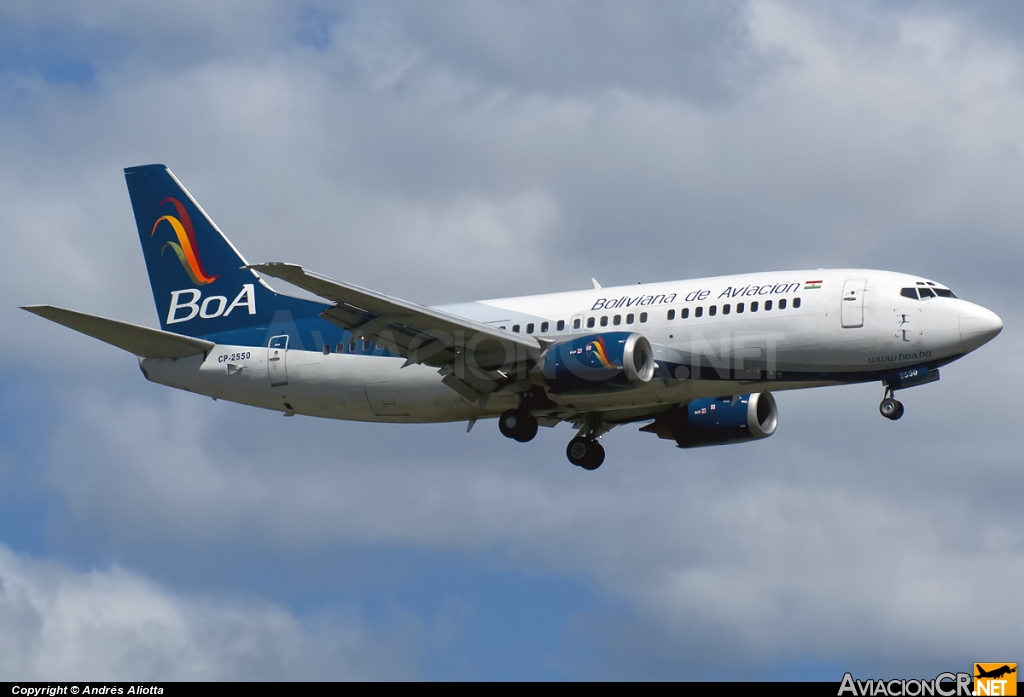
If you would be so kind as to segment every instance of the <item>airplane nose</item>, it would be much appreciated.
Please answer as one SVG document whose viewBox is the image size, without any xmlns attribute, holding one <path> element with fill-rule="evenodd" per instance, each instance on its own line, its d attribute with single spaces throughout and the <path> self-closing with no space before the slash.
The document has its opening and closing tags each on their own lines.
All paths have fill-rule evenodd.
<svg viewBox="0 0 1024 697">
<path fill-rule="evenodd" d="M 981 306 L 965 301 L 961 301 L 959 316 L 959 329 L 962 343 L 967 351 L 971 351 L 983 345 L 999 334 L 1003 326 L 1001 318 L 993 312 Z"/>
</svg>

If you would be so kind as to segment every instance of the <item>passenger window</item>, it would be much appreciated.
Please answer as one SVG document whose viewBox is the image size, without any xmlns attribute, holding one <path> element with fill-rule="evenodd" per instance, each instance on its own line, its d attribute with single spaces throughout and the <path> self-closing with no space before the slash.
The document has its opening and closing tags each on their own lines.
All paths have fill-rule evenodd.
<svg viewBox="0 0 1024 697">
<path fill-rule="evenodd" d="M 703 316 L 703 307 L 698 306 L 695 310 L 695 317 L 699 318 Z"/>
<path fill-rule="evenodd" d="M 900 292 L 901 296 L 911 299 L 918 300 L 917 292 L 915 288 L 903 288 Z"/>
<path fill-rule="evenodd" d="M 667 320 L 671 320 L 675 319 L 675 311 L 674 309 L 670 309 L 667 313 Z"/>
<path fill-rule="evenodd" d="M 520 325 L 518 324 L 516 324 L 512 326 L 512 331 L 516 333 L 519 333 L 520 331 Z"/>
<path fill-rule="evenodd" d="M 572 322 L 572 328 L 575 329 L 579 329 L 580 327 L 580 320 L 576 319 L 575 318 Z"/>
<path fill-rule="evenodd" d="M 918 288 L 918 290 L 922 299 L 929 297 L 935 297 L 935 293 L 931 289 L 926 287 Z"/>
<path fill-rule="evenodd" d="M 345 346 L 344 342 L 338 342 L 336 345 L 335 349 L 336 353 L 344 353 Z"/>
<path fill-rule="evenodd" d="M 768 311 L 772 310 L 773 302 L 772 300 L 766 300 L 764 304 L 764 311 Z"/>
<path fill-rule="evenodd" d="M 357 344 L 355 340 L 352 340 L 349 345 L 349 352 L 351 353 L 355 353 Z"/>
<path fill-rule="evenodd" d="M 787 305 L 787 299 L 780 299 L 779 304 L 779 309 L 782 310 L 786 309 Z"/>
<path fill-rule="evenodd" d="M 606 316 L 602 316 L 600 320 L 600 326 L 604 327 L 608 325 L 608 317 Z"/>
<path fill-rule="evenodd" d="M 546 333 L 548 331 L 549 327 L 549 323 L 545 321 L 541 325 L 541 331 L 542 333 Z"/>
<path fill-rule="evenodd" d="M 364 340 L 362 345 L 363 353 L 367 353 L 371 351 L 371 342 L 368 340 Z"/>
<path fill-rule="evenodd" d="M 615 315 L 613 318 L 613 325 L 617 326 L 621 324 L 621 319 L 622 321 L 621 315 Z"/>
<path fill-rule="evenodd" d="M 563 331 L 565 328 L 565 321 L 560 319 L 557 323 L 556 328 L 557 331 Z"/>
<path fill-rule="evenodd" d="M 680 317 L 683 319 L 687 319 L 689 316 L 689 312 L 690 314 L 689 308 L 683 308 L 680 312 Z"/>
<path fill-rule="evenodd" d="M 793 299 L 793 309 L 797 309 L 801 307 L 801 298 L 798 297 Z"/>
<path fill-rule="evenodd" d="M 717 313 L 717 307 L 716 305 L 712 305 L 709 309 L 709 316 L 715 316 Z"/>
<path fill-rule="evenodd" d="M 595 319 L 594 317 L 590 317 L 588 318 L 587 319 L 587 323 L 586 323 L 588 328 L 593 328 L 595 325 Z"/>
<path fill-rule="evenodd" d="M 646 323 L 648 318 L 648 314 L 645 312 L 641 313 L 640 314 L 639 319 L 641 323 Z"/>
<path fill-rule="evenodd" d="M 634 321 L 634 315 L 631 313 L 626 315 L 626 323 L 631 325 Z"/>
<path fill-rule="evenodd" d="M 329 355 L 331 352 L 331 348 L 330 344 L 325 344 L 322 350 L 324 355 Z"/>
<path fill-rule="evenodd" d="M 533 334 L 534 330 L 534 323 L 528 323 L 526 326 L 526 333 L 529 334 Z"/>
<path fill-rule="evenodd" d="M 731 309 L 731 305 L 726 303 L 723 307 L 723 315 L 727 315 L 730 314 Z"/>
<path fill-rule="evenodd" d="M 739 315 L 740 314 L 744 312 L 744 302 L 743 304 L 742 302 L 737 304 L 736 311 Z"/>
<path fill-rule="evenodd" d="M 750 310 L 752 313 L 757 312 L 759 307 L 759 303 L 757 301 L 753 301 L 750 306 Z"/>
</svg>

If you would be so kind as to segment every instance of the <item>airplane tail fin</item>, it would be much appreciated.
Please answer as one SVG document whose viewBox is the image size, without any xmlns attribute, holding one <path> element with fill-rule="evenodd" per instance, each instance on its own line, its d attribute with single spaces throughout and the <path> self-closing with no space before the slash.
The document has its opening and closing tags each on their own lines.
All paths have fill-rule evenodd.
<svg viewBox="0 0 1024 697">
<path fill-rule="evenodd" d="M 195 337 L 234 331 L 271 323 L 279 296 L 251 270 L 242 268 L 246 261 L 165 165 L 155 164 L 126 168 L 125 175 L 162 330 Z"/>
</svg>

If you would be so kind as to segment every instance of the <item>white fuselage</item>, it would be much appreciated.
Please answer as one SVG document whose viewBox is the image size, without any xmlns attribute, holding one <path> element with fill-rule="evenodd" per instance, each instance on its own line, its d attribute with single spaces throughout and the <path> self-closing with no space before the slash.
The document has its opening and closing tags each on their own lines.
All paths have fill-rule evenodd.
<svg viewBox="0 0 1024 697">
<path fill-rule="evenodd" d="M 884 271 L 848 269 L 760 273 L 481 301 L 448 306 L 438 309 L 500 328 L 554 341 L 603 332 L 626 331 L 642 334 L 655 346 L 657 362 L 673 366 L 671 376 L 662 375 L 640 388 L 587 394 L 547 394 L 559 413 L 638 409 L 684 403 L 703 397 L 791 389 L 874 380 L 882 373 L 925 364 L 940 365 L 960 357 L 990 339 L 994 313 L 954 297 L 911 298 L 900 294 L 906 288 L 946 289 L 919 277 Z M 389 356 L 351 354 L 343 350 L 280 350 L 274 363 L 268 361 L 275 348 L 219 345 L 206 354 L 180 359 L 140 359 L 141 367 L 149 380 L 212 397 L 290 413 L 351 420 L 397 422 L 443 422 L 495 416 L 518 403 L 513 392 L 494 394 L 484 405 L 468 401 L 442 383 L 437 369 Z"/>
</svg>

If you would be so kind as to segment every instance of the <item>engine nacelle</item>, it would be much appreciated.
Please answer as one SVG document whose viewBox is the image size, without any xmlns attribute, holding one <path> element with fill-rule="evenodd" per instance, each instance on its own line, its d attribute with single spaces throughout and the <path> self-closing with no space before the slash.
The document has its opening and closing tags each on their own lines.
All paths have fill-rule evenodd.
<svg viewBox="0 0 1024 697">
<path fill-rule="evenodd" d="M 552 393 L 595 393 L 639 387 L 650 382 L 655 372 L 654 352 L 649 341 L 642 334 L 627 332 L 609 332 L 578 337 L 554 345 L 548 348 L 541 363 L 545 382 Z"/>
<path fill-rule="evenodd" d="M 695 400 L 689 404 L 676 406 L 656 418 L 654 422 L 640 430 L 656 433 L 659 437 L 676 441 L 678 447 L 687 448 L 743 442 L 767 438 L 775 432 L 778 421 L 777 405 L 770 392 L 741 395 L 737 398 L 708 398 Z"/>
</svg>

